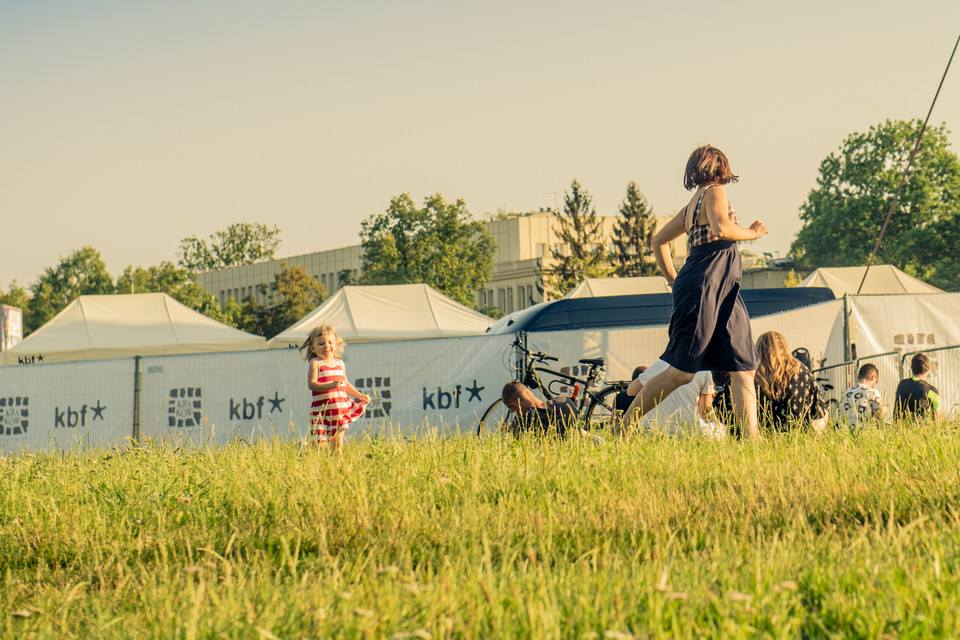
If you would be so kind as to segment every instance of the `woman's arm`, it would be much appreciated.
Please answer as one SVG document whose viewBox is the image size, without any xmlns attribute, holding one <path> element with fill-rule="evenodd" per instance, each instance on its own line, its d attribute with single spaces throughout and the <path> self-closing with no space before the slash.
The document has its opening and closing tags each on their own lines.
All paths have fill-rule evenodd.
<svg viewBox="0 0 960 640">
<path fill-rule="evenodd" d="M 670 253 L 669 243 L 683 235 L 685 231 L 683 218 L 685 213 L 685 209 L 678 212 L 676 216 L 657 232 L 651 242 L 651 247 L 658 265 L 668 284 L 672 285 L 677 275 L 673 265 Z"/>
<path fill-rule="evenodd" d="M 321 392 L 335 389 L 343 383 L 342 379 L 322 384 L 317 382 L 320 372 L 320 367 L 319 363 L 316 359 L 312 359 L 308 366 L 308 375 L 307 386 L 313 391 Z"/>
<path fill-rule="evenodd" d="M 708 189 L 704 195 L 702 206 L 705 210 L 712 235 L 720 239 L 738 241 L 755 240 L 767 234 L 768 230 L 762 222 L 758 221 L 753 222 L 749 228 L 743 228 L 729 218 L 729 204 L 722 186 Z"/>
</svg>

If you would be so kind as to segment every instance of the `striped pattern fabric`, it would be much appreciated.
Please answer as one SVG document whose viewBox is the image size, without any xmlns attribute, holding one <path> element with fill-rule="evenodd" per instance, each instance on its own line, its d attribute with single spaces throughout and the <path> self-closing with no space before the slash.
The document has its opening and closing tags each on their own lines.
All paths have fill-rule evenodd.
<svg viewBox="0 0 960 640">
<path fill-rule="evenodd" d="M 363 414 L 366 404 L 353 400 L 341 387 L 326 391 L 312 391 L 312 398 L 310 414 L 311 435 L 319 442 L 327 442 L 334 438 L 339 432 L 347 430 L 349 424 L 357 419 Z M 333 382 L 340 379 L 345 379 L 345 369 L 342 360 L 337 359 L 332 366 L 319 361 L 320 373 L 316 382 L 322 384 Z"/>
<path fill-rule="evenodd" d="M 711 233 L 709 224 L 704 225 L 693 225 L 688 232 L 688 248 L 700 246 L 719 239 Z M 708 189 L 714 185 L 705 188 L 701 194 L 692 217 L 692 221 L 696 222 L 699 218 L 703 197 Z M 738 214 L 728 201 L 728 217 L 736 224 L 740 227 L 740 222 Z"/>
</svg>

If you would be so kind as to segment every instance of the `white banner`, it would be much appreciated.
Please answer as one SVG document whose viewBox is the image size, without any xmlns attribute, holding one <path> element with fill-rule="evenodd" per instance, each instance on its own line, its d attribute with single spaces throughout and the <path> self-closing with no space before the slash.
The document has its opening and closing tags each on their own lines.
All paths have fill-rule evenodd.
<svg viewBox="0 0 960 640">
<path fill-rule="evenodd" d="M 938 294 L 921 294 L 858 296 L 849 296 L 850 320 L 853 330 L 852 339 L 859 354 L 883 353 L 896 350 L 910 352 L 960 344 L 960 293 L 942 293 Z"/>
<path fill-rule="evenodd" d="M 311 394 L 307 386 L 307 364 L 293 348 L 255 352 L 144 358 L 143 364 L 141 436 L 179 443 L 223 443 L 242 438 L 252 441 L 267 436 L 306 440 L 310 430 L 308 417 Z M 347 378 L 360 391 L 373 397 L 363 417 L 351 425 L 348 436 L 379 433 L 388 427 L 409 435 L 473 429 L 482 413 L 499 395 L 510 374 L 503 363 L 513 336 L 480 336 L 474 337 L 405 341 L 348 345 L 343 357 Z"/>
<path fill-rule="evenodd" d="M 0 452 L 7 453 L 43 450 L 70 451 L 93 447 L 123 446 L 132 435 L 134 363 L 133 359 L 123 359 L 18 367 L 0 367 Z"/>
</svg>

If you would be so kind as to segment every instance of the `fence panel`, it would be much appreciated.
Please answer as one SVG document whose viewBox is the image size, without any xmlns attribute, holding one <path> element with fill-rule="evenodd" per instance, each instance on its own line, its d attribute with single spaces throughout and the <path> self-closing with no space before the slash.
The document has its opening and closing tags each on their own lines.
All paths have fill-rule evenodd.
<svg viewBox="0 0 960 640">
<path fill-rule="evenodd" d="M 960 416 L 960 346 L 951 346 L 904 353 L 901 359 L 901 378 L 911 377 L 910 361 L 915 353 L 924 353 L 931 359 L 931 372 L 927 380 L 931 384 L 936 387 L 940 395 L 942 415 L 953 417 Z"/>
<path fill-rule="evenodd" d="M 116 359 L 69 363 L 53 363 L 31 366 L 14 366 L 0 367 L 0 453 L 11 453 L 42 450 L 67 451 L 89 447 L 107 447 L 124 445 L 132 435 L 134 384 L 134 359 Z"/>
</svg>

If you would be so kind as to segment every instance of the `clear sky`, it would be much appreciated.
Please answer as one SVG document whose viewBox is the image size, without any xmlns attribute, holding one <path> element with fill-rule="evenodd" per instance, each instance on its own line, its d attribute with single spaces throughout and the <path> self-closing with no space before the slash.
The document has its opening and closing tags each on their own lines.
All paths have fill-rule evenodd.
<svg viewBox="0 0 960 640">
<path fill-rule="evenodd" d="M 407 191 L 418 202 L 431 193 L 464 200 L 474 216 L 555 206 L 575 177 L 592 195 L 599 214 L 615 215 L 629 181 L 636 181 L 658 215 L 673 213 L 688 199 L 680 181 L 690 150 L 707 142 L 724 149 L 742 180 L 727 191 L 746 224 L 761 218 L 772 232 L 751 249 L 784 255 L 799 225 L 798 208 L 814 186 L 820 162 L 848 136 L 885 120 L 924 118 L 960 29 L 959 0 L 771 2 L 767 0 L 716 2 L 432 1 L 221 0 L 107 1 L 0 0 L 0 199 L 2 234 L 0 286 L 29 285 L 48 267 L 84 244 L 99 248 L 114 279 L 128 265 L 148 266 L 174 259 L 181 238 L 205 236 L 236 221 L 261 222 L 282 228 L 281 257 L 358 243 L 361 220 L 385 210 L 391 197 Z M 951 127 L 953 151 L 960 152 L 960 60 L 955 60 L 931 120 Z"/>
</svg>

